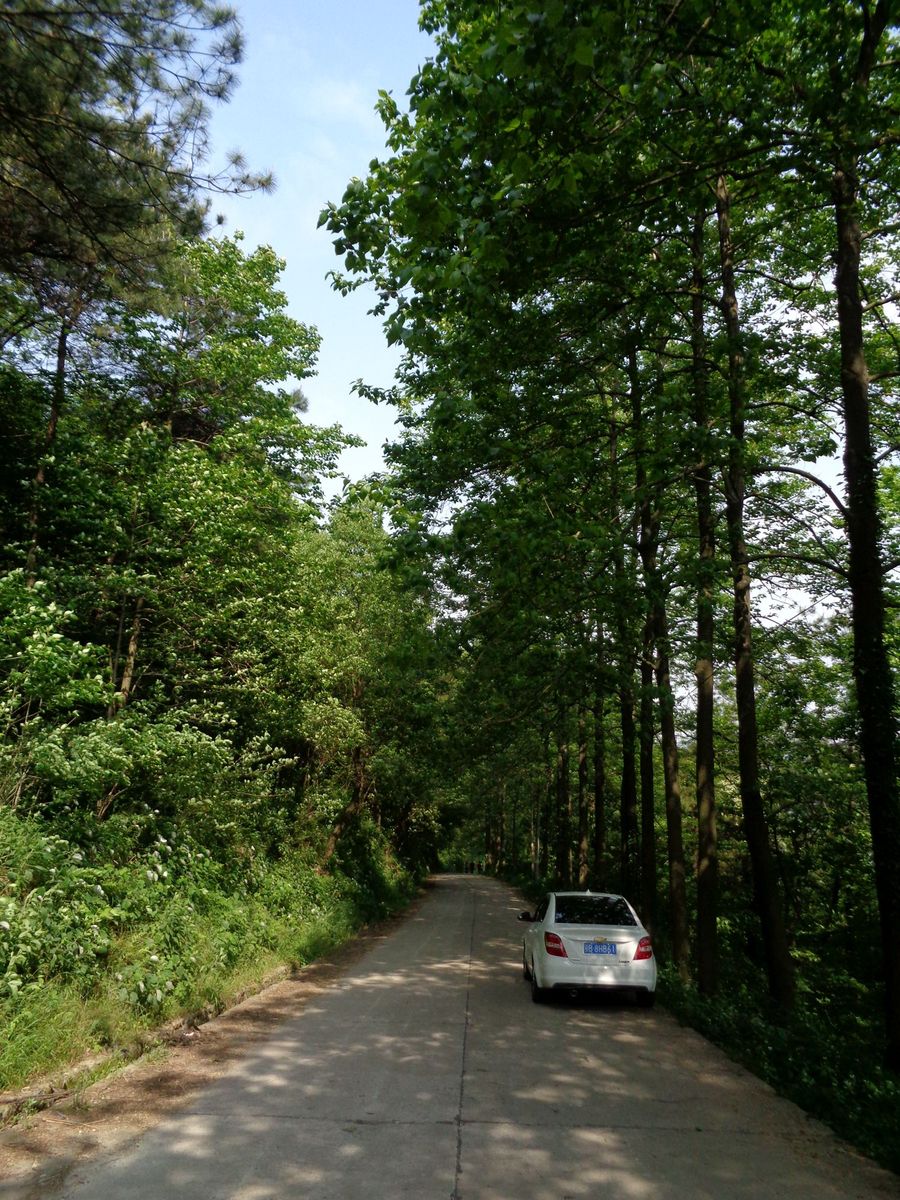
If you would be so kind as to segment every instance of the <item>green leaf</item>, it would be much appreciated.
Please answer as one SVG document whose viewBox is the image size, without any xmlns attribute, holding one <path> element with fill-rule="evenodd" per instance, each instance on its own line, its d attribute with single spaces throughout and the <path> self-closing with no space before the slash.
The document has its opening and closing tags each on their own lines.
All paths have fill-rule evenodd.
<svg viewBox="0 0 900 1200">
<path fill-rule="evenodd" d="M 594 66 L 595 58 L 595 45 L 592 36 L 586 31 L 579 31 L 571 56 L 571 61 L 581 66 L 590 68 Z"/>
</svg>

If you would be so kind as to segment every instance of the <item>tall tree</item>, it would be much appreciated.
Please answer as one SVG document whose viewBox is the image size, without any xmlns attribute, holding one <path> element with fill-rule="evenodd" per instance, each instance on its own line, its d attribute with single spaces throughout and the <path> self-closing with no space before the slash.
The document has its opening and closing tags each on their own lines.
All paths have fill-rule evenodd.
<svg viewBox="0 0 900 1200">
<path fill-rule="evenodd" d="M 698 985 L 702 994 L 714 994 L 717 988 L 717 927 L 718 853 L 715 805 L 714 680 L 715 610 L 715 529 L 712 502 L 712 478 L 708 354 L 706 333 L 704 248 L 705 212 L 701 210 L 694 214 L 691 238 L 691 366 L 694 426 L 696 433 L 696 455 L 692 473 L 696 500 L 698 543 L 697 565 L 696 738 L 695 767 L 698 828 L 697 870 L 697 939 Z"/>
<path fill-rule="evenodd" d="M 113 5 L 90 2 L 74 6 L 53 1 L 35 6 L 19 0 L 7 0 L 0 8 L 0 269 L 20 279 L 35 280 L 54 266 L 78 266 L 108 275 L 137 276 L 175 229 L 183 233 L 198 233 L 206 204 L 199 191 L 255 187 L 267 180 L 249 173 L 238 157 L 221 173 L 204 173 L 200 165 L 206 153 L 207 101 L 228 98 L 243 48 L 235 11 L 200 0 L 124 0 Z"/>
<path fill-rule="evenodd" d="M 759 779 L 758 744 L 750 598 L 750 568 L 744 530 L 744 511 L 746 484 L 745 447 L 746 391 L 731 224 L 731 196 L 726 178 L 721 174 L 716 181 L 716 208 L 719 236 L 722 289 L 721 302 L 727 341 L 727 383 L 729 399 L 729 458 L 726 485 L 726 515 L 733 583 L 734 656 L 738 719 L 739 757 L 743 819 L 753 870 L 755 898 L 762 925 L 770 989 L 776 1002 L 785 1012 L 792 1006 L 794 994 L 793 967 L 783 921 Z"/>
</svg>

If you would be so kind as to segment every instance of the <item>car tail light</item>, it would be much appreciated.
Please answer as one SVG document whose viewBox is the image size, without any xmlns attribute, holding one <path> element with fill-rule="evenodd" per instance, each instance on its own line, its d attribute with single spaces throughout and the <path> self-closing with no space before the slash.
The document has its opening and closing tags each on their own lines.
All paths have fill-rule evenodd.
<svg viewBox="0 0 900 1200">
<path fill-rule="evenodd" d="M 562 957 L 568 957 L 566 950 L 561 938 L 557 934 L 550 932 L 545 932 L 544 937 L 544 943 L 547 954 L 551 956 Z"/>
<path fill-rule="evenodd" d="M 649 937 L 645 936 L 639 940 L 634 957 L 634 961 L 651 959 L 653 956 L 651 941 Z"/>
</svg>

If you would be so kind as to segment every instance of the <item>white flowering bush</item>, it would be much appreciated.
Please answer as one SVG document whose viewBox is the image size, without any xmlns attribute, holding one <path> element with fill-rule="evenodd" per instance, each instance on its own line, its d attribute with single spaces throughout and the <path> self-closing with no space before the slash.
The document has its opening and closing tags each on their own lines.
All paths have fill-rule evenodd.
<svg viewBox="0 0 900 1200">
<path fill-rule="evenodd" d="M 55 833 L 43 832 L 34 823 L 21 821 L 9 810 L 0 810 L 0 860 L 5 864 L 6 882 L 0 900 L 0 995 L 15 996 L 24 987 L 33 986 L 44 978 L 64 976 L 84 983 L 96 976 L 97 960 L 104 959 L 110 947 L 110 926 L 116 915 L 101 880 L 103 873 L 87 865 L 83 852 Z"/>
<path fill-rule="evenodd" d="M 76 809 L 57 815 L 54 828 L 66 828 L 71 837 L 63 837 L 38 820 L 0 806 L 0 859 L 5 865 L 0 880 L 0 1006 L 23 1004 L 29 991 L 59 981 L 87 995 L 105 987 L 138 1012 L 157 1013 L 190 1004 L 199 979 L 223 974 L 272 950 L 291 957 L 295 930 L 360 902 L 360 889 L 344 875 L 326 876 L 316 870 L 313 856 L 294 851 L 273 862 L 250 843 L 235 844 L 230 862 L 215 859 L 182 828 L 165 822 L 157 810 L 115 815 L 103 823 Z"/>
</svg>

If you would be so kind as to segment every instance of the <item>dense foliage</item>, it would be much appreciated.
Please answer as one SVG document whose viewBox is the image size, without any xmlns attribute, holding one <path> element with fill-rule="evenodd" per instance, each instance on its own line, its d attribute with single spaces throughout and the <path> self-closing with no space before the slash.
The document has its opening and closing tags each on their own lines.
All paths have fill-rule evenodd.
<svg viewBox="0 0 900 1200">
<path fill-rule="evenodd" d="M 897 786 L 896 573 L 897 194 L 897 26 L 887 3 L 669 4 L 431 0 L 422 9 L 438 50 L 411 82 L 409 112 L 382 94 L 389 153 L 321 214 L 343 259 L 339 289 L 374 283 L 388 338 L 406 350 L 397 386 L 379 397 L 397 403 L 403 432 L 391 450 L 407 547 L 436 586 L 458 659 L 448 714 L 468 754 L 460 795 L 460 854 L 533 879 L 625 888 L 635 898 L 685 993 L 715 1012 L 715 995 L 734 994 L 780 1028 L 843 1029 L 864 1061 L 885 1032 L 888 1070 L 900 1070 L 900 797 Z M 828 1074 L 808 1069 L 810 1084 L 839 1109 Z"/>
<path fill-rule="evenodd" d="M 277 951 L 285 958 L 310 921 L 341 899 L 363 915 L 400 894 L 432 856 L 436 824 L 428 781 L 417 756 L 432 734 L 427 604 L 391 577 L 380 502 L 357 488 L 325 510 L 319 488 L 347 437 L 303 423 L 286 380 L 309 373 L 317 343 L 316 332 L 288 318 L 276 285 L 281 264 L 267 248 L 245 255 L 237 238 L 186 243 L 172 249 L 160 284 L 162 305 L 99 304 L 68 339 L 63 381 L 46 369 L 37 332 L 15 341 L 4 374 L 3 417 L 10 435 L 2 512 L 6 534 L 2 579 L 3 742 L 0 751 L 3 883 L 1 1006 L 13 1026 L 41 1015 L 51 980 L 96 995 L 111 991 L 149 1019 L 203 998 L 212 959 L 222 971 Z M 49 448 L 45 430 L 51 408 L 56 425 Z"/>
<path fill-rule="evenodd" d="M 686 4 L 427 0 L 421 12 L 437 50 L 411 83 L 409 111 L 381 95 L 389 152 L 322 214 L 343 260 L 339 289 L 373 283 L 388 339 L 405 350 L 395 388 L 369 396 L 397 404 L 400 428 L 386 474 L 325 503 L 322 487 L 349 435 L 307 423 L 298 383 L 314 369 L 318 334 L 288 315 L 273 251 L 200 235 L 210 190 L 264 185 L 236 159 L 224 173 L 204 172 L 185 147 L 204 147 L 206 101 L 226 96 L 241 46 L 233 15 L 198 0 L 34 9 L 0 3 L 3 46 L 0 288 L 3 548 L 0 552 L 0 1018 L 14 1032 L 2 1077 L 17 1082 L 61 1056 L 46 1030 L 79 1027 L 75 1049 L 120 1038 L 122 1022 L 149 1022 L 219 996 L 235 973 L 309 955 L 317 941 L 400 899 L 422 869 L 480 862 L 533 890 L 552 882 L 623 889 L 634 898 L 664 960 L 667 1001 L 816 1111 L 891 1161 L 900 1048 L 900 803 L 897 790 L 898 292 L 897 29 L 886 2 Z"/>
<path fill-rule="evenodd" d="M 139 1026 L 219 1000 L 243 980 L 283 961 L 302 961 L 370 916 L 402 901 L 435 854 L 437 778 L 428 752 L 437 739 L 429 597 L 392 573 L 381 498 L 357 486 L 326 505 L 322 489 L 350 435 L 306 423 L 300 381 L 313 371 L 319 335 L 288 315 L 278 279 L 283 265 L 269 248 L 244 249 L 241 237 L 197 238 L 210 190 L 262 184 L 235 163 L 215 176 L 201 171 L 206 99 L 225 96 L 241 46 L 233 14 L 200 1 L 129 3 L 109 7 L 0 5 L 5 73 L 0 98 L 5 224 L 0 262 L 0 415 L 5 433 L 0 474 L 0 1022 L 10 1035 L 0 1058 L 0 1091 L 91 1047 L 127 1040 Z"/>
</svg>

